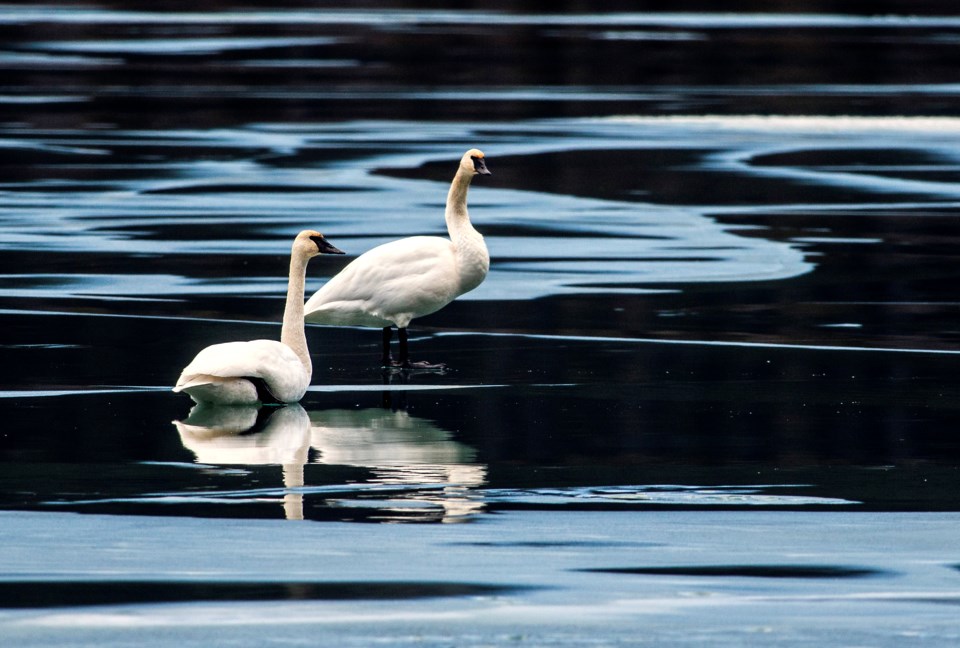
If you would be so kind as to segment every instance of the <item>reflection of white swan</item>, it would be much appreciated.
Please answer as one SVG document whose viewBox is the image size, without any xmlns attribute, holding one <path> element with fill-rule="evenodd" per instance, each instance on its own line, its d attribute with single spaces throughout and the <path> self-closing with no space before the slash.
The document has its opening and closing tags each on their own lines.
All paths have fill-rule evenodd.
<svg viewBox="0 0 960 648">
<path fill-rule="evenodd" d="M 183 371 L 173 391 L 186 391 L 196 402 L 212 402 L 224 404 L 242 404 L 262 402 L 293 403 L 301 399 L 310 383 L 312 367 L 304 331 L 303 316 L 303 299 L 306 267 L 309 259 L 321 253 L 344 254 L 340 250 L 329 244 L 319 232 L 306 230 L 299 233 L 292 246 L 287 295 L 280 340 L 258 340 L 217 344 L 204 348 Z"/>
<path fill-rule="evenodd" d="M 484 503 L 477 489 L 486 483 L 486 467 L 476 461 L 476 450 L 453 439 L 449 433 L 425 419 L 413 417 L 404 411 L 377 408 L 360 410 L 323 410 L 307 413 L 298 403 L 276 408 L 259 408 L 252 406 L 230 406 L 199 403 L 184 421 L 174 421 L 184 447 L 193 452 L 198 462 L 215 465 L 282 465 L 285 488 L 297 490 L 284 494 L 284 508 L 288 519 L 303 519 L 304 465 L 308 462 L 311 446 L 320 453 L 316 463 L 369 469 L 371 477 L 363 486 L 345 485 L 335 501 L 327 500 L 333 506 L 362 506 L 375 511 L 375 515 L 393 520 L 440 520 L 446 522 L 460 521 L 483 510 Z"/>
<path fill-rule="evenodd" d="M 412 319 L 438 311 L 456 298 L 480 285 L 488 273 L 490 260 L 483 237 L 471 225 L 467 208 L 467 192 L 473 177 L 479 174 L 489 174 L 481 151 L 472 148 L 463 155 L 448 194 L 445 215 L 450 238 L 431 236 L 416 236 L 393 241 L 374 248 L 355 259 L 311 297 L 305 304 L 306 321 L 319 324 L 383 327 L 383 366 L 394 364 L 390 355 L 391 325 L 399 329 L 399 366 L 410 366 L 406 329 Z"/>
<path fill-rule="evenodd" d="M 370 468 L 374 483 L 387 486 L 410 487 L 400 490 L 386 502 L 376 503 L 402 520 L 418 516 L 450 522 L 458 521 L 483 510 L 484 502 L 473 489 L 482 486 L 487 478 L 485 466 L 476 462 L 476 453 L 474 449 L 451 438 L 450 433 L 425 419 L 410 416 L 407 412 L 373 408 L 361 410 L 332 410 L 311 412 L 311 445 L 320 453 L 316 463 Z M 361 505 L 362 500 L 351 503 L 341 501 L 343 505 Z"/>
<path fill-rule="evenodd" d="M 297 403 L 278 408 L 261 409 L 254 406 L 229 406 L 200 403 L 192 409 L 186 420 L 174 422 L 184 446 L 194 453 L 199 463 L 222 465 L 282 465 L 285 488 L 301 488 L 304 484 L 303 467 L 309 456 L 310 420 L 304 409 Z M 284 508 L 287 519 L 303 519 L 303 494 L 289 491 L 284 497 Z M 263 415 L 270 415 L 264 420 L 260 420 Z"/>
</svg>

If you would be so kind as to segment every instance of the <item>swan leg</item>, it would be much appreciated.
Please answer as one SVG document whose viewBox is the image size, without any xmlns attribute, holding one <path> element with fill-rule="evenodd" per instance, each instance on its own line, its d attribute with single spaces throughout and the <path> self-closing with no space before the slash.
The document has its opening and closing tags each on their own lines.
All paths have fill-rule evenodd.
<svg viewBox="0 0 960 648">
<path fill-rule="evenodd" d="M 447 367 L 444 363 L 436 364 L 422 361 L 418 362 L 411 362 L 409 358 L 408 336 L 406 328 L 398 328 L 399 355 L 397 360 L 394 360 L 390 352 L 390 346 L 392 339 L 392 327 L 384 327 L 382 330 L 382 354 L 381 363 L 384 368 L 443 370 Z"/>
<path fill-rule="evenodd" d="M 398 328 L 399 352 L 399 362 L 401 366 L 406 368 L 410 366 L 408 343 L 408 337 L 406 328 Z"/>
<path fill-rule="evenodd" d="M 381 363 L 383 367 L 389 367 L 394 366 L 390 351 L 390 346 L 392 338 L 392 328 L 388 326 L 382 329 L 382 356 Z"/>
</svg>

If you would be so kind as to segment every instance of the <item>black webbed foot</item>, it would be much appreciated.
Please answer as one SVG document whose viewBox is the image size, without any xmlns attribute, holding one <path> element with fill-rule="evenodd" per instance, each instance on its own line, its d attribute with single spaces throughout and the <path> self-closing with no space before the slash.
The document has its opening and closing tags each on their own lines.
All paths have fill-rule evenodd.
<svg viewBox="0 0 960 648">
<path fill-rule="evenodd" d="M 408 337 L 406 328 L 398 328 L 399 352 L 399 359 L 395 360 L 390 352 L 390 344 L 393 330 L 389 327 L 383 327 L 381 364 L 383 368 L 392 371 L 403 371 L 424 372 L 443 373 L 447 368 L 445 364 L 441 363 L 436 364 L 424 361 L 410 362 L 408 347 Z"/>
<path fill-rule="evenodd" d="M 382 366 L 383 370 L 390 373 L 431 373 L 442 374 L 447 371 L 447 365 L 442 363 L 436 364 L 424 361 L 412 362 L 402 362 L 391 359 L 389 363 Z"/>
</svg>

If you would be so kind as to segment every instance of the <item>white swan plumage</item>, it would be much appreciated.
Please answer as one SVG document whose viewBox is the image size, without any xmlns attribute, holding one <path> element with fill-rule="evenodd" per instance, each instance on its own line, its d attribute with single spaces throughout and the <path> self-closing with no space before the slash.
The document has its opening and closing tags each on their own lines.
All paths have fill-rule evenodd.
<svg viewBox="0 0 960 648">
<path fill-rule="evenodd" d="M 445 215 L 449 238 L 430 236 L 416 236 L 393 241 L 374 248 L 356 258 L 312 296 L 305 304 L 305 320 L 310 323 L 328 325 L 378 327 L 383 329 L 383 365 L 411 366 L 407 349 L 407 327 L 413 319 L 438 311 L 459 296 L 476 288 L 485 278 L 489 269 L 489 254 L 482 235 L 473 228 L 467 210 L 467 192 L 472 179 L 478 175 L 489 175 L 483 152 L 471 148 L 462 157 L 448 194 Z M 393 325 L 399 330 L 399 362 L 392 361 L 389 348 Z"/>
<path fill-rule="evenodd" d="M 309 385 L 312 374 L 312 365 L 306 340 L 303 318 L 303 299 L 306 269 L 309 259 L 320 254 L 344 254 L 317 232 L 310 229 L 299 233 L 292 245 L 287 295 L 280 341 L 264 339 L 216 344 L 203 348 L 183 370 L 173 391 L 186 393 L 198 403 L 236 404 L 272 403 L 290 403 L 300 401 Z"/>
</svg>

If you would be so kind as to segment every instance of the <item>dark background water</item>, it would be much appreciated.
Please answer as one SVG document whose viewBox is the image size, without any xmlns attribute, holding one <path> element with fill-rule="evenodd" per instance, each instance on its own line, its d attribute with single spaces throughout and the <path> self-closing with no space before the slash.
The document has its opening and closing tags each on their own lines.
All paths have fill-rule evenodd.
<svg viewBox="0 0 960 648">
<path fill-rule="evenodd" d="M 476 293 L 415 324 L 417 353 L 451 365 L 447 374 L 384 375 L 375 367 L 377 332 L 310 327 L 316 386 L 302 402 L 313 428 L 415 428 L 400 444 L 414 456 L 405 464 L 379 452 L 376 436 L 342 464 L 326 462 L 323 443 L 304 444 L 304 516 L 316 519 L 393 519 L 397 499 L 428 504 L 399 516 L 443 520 L 451 500 L 475 502 L 464 514 L 509 508 L 798 507 L 897 510 L 958 510 L 960 442 L 957 432 L 957 231 L 956 78 L 960 24 L 947 3 L 745 3 L 737 14 L 713 13 L 709 3 L 661 6 L 485 3 L 457 12 L 438 4 L 202 3 L 189 12 L 162 5 L 101 2 L 95 5 L 8 3 L 0 8 L 0 273 L 0 382 L 4 411 L 0 507 L 280 517 L 283 483 L 276 458 L 239 461 L 244 469 L 190 468 L 200 457 L 169 422 L 186 418 L 190 402 L 166 390 L 196 350 L 215 341 L 277 336 L 289 240 L 301 227 L 318 227 L 351 256 L 399 235 L 442 232 L 441 206 L 456 158 L 471 145 L 484 148 L 495 176 L 473 186 L 470 213 L 492 247 L 492 276 Z M 347 261 L 321 258 L 310 267 L 311 291 Z M 462 492 L 436 495 L 457 466 L 473 468 Z M 403 423 L 370 422 L 399 410 Z M 340 411 L 368 412 L 343 423 Z"/>
<path fill-rule="evenodd" d="M 712 2 L 482 2 L 248 2 L 5 2 L 0 16 L 0 636 L 18 646 L 279 644 L 481 646 L 523 643 L 546 645 L 957 645 L 957 516 L 960 506 L 958 231 L 960 16 L 943 0 L 896 2 L 741 1 L 720 9 Z M 315 377 L 301 404 L 280 408 L 197 408 L 170 388 L 183 366 L 207 343 L 278 336 L 290 241 L 304 227 L 319 229 L 348 255 L 310 263 L 308 295 L 355 256 L 384 241 L 416 234 L 443 234 L 442 204 L 457 160 L 471 146 L 483 149 L 494 176 L 474 181 L 470 215 L 491 249 L 491 272 L 481 287 L 411 327 L 414 356 L 448 364 L 446 372 L 382 372 L 377 330 L 307 327 Z"/>
</svg>

